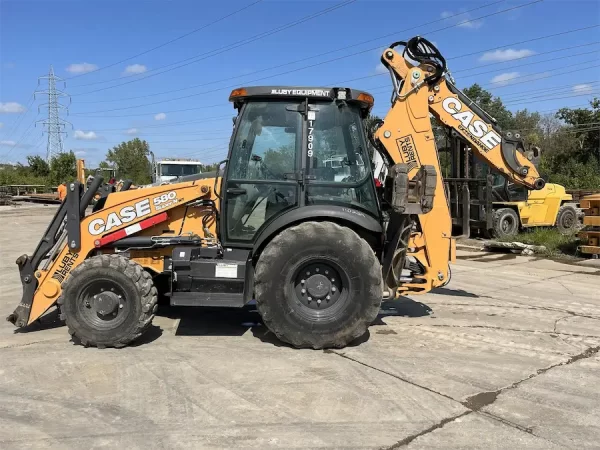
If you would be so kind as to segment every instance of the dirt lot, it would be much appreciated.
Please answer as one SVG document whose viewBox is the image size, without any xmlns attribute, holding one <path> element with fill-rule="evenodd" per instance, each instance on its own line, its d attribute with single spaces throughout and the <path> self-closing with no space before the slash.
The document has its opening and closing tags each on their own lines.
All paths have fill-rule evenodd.
<svg viewBox="0 0 600 450">
<path fill-rule="evenodd" d="M 438 292 L 384 305 L 368 336 L 353 346 L 337 351 L 294 350 L 274 340 L 251 307 L 244 311 L 160 310 L 154 327 L 139 344 L 119 350 L 74 347 L 54 313 L 29 332 L 16 333 L 9 322 L 0 322 L 0 449 L 161 448 L 487 448 L 597 448 L 600 435 L 600 270 L 517 256 L 461 252 L 453 270 L 452 283 Z M 21 288 L 14 260 L 23 252 L 31 252 L 50 218 L 52 207 L 0 212 L 0 316 L 9 315 L 20 300 Z"/>
</svg>

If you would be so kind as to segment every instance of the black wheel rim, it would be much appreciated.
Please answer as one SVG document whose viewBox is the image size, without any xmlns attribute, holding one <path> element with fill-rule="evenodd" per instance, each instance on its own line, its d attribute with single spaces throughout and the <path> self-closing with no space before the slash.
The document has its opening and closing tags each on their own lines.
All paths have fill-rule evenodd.
<svg viewBox="0 0 600 450">
<path fill-rule="evenodd" d="M 502 222 L 501 227 L 503 232 L 506 233 L 511 233 L 513 230 L 514 226 L 514 222 L 513 217 L 509 216 L 506 216 Z"/>
<path fill-rule="evenodd" d="M 575 216 L 570 212 L 568 212 L 563 214 L 561 222 L 562 222 L 562 227 L 568 229 L 572 228 L 574 226 L 575 220 Z"/>
<path fill-rule="evenodd" d="M 296 305 L 296 313 L 309 319 L 324 318 L 336 315 L 339 310 L 344 308 L 349 296 L 350 281 L 346 273 L 338 263 L 323 257 L 306 259 L 297 265 L 291 280 L 291 293 Z"/>
<path fill-rule="evenodd" d="M 109 330 L 114 329 L 121 325 L 129 314 L 133 304 L 128 300 L 123 287 L 118 283 L 110 279 L 97 279 L 86 284 L 81 290 L 77 300 L 77 310 L 80 316 L 87 325 L 95 329 L 102 330 Z"/>
</svg>

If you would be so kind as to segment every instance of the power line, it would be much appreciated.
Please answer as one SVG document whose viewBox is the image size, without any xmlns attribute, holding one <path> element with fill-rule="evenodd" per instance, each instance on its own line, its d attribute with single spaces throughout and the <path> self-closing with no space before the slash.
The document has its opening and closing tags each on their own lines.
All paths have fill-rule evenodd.
<svg viewBox="0 0 600 450">
<path fill-rule="evenodd" d="M 525 104 L 543 102 L 555 100 L 556 100 L 579 97 L 591 95 L 597 95 L 598 91 L 595 92 L 582 94 L 575 94 L 567 96 L 551 97 L 547 98 L 543 98 L 535 100 L 525 101 L 514 102 L 510 102 L 506 103 L 509 105 L 520 104 Z"/>
<path fill-rule="evenodd" d="M 142 128 L 140 129 L 149 128 L 162 128 L 167 127 L 178 126 L 184 124 L 204 122 L 219 120 L 225 118 L 230 118 L 232 115 L 222 115 L 224 116 L 208 117 L 184 121 L 175 122 L 166 124 L 150 125 L 137 126 L 136 128 Z M 121 128 L 97 129 L 93 131 L 125 131 L 125 128 L 121 127 Z"/>
<path fill-rule="evenodd" d="M 516 61 L 526 59 L 543 55 L 550 54 L 573 49 L 587 46 L 596 45 L 600 43 L 600 41 L 596 41 L 588 43 L 552 50 L 520 57 L 504 61 L 495 62 L 488 64 L 477 66 L 478 68 L 482 68 L 504 63 Z M 452 71 L 453 74 L 460 73 L 471 69 L 461 69 L 456 71 Z M 485 53 L 494 49 L 484 50 Z M 450 59 L 456 59 L 455 57 Z"/>
<path fill-rule="evenodd" d="M 147 112 L 135 114 L 115 115 L 88 116 L 89 113 L 94 114 L 104 112 L 102 111 L 86 112 L 76 113 L 70 114 L 73 116 L 86 116 L 92 118 L 118 117 L 122 117 L 143 116 L 164 113 L 166 114 L 171 113 L 184 112 L 196 110 L 206 109 L 223 106 L 225 105 L 222 103 L 219 104 L 202 106 L 203 107 L 186 108 L 184 109 L 170 110 L 151 112 Z M 107 113 L 112 110 L 106 110 Z"/>
<path fill-rule="evenodd" d="M 502 88 L 509 87 L 516 85 L 553 77 L 567 73 L 572 73 L 572 69 L 568 69 L 568 70 L 560 72 L 554 74 L 550 74 L 553 70 L 548 71 L 544 72 L 540 72 L 531 74 L 526 74 L 523 76 L 532 76 L 536 78 L 513 83 L 512 84 L 511 80 L 490 83 L 482 86 L 485 87 L 490 87 L 494 89 L 498 89 Z M 586 69 L 600 67 L 600 64 L 595 64 L 597 65 L 586 66 Z"/>
<path fill-rule="evenodd" d="M 205 29 L 211 26 L 237 14 L 263 1 L 261 0 L 257 0 L 233 12 L 219 18 L 203 26 L 179 36 L 175 38 L 154 47 L 150 49 L 108 65 L 99 68 L 92 71 L 67 78 L 66 80 L 70 80 L 101 71 L 106 69 L 123 63 L 130 60 L 146 54 L 168 45 Z M 97 83 L 99 82 L 80 85 L 78 86 L 84 86 Z"/>
<path fill-rule="evenodd" d="M 74 94 L 74 96 L 88 95 L 93 93 L 115 88 L 137 82 L 165 73 L 172 71 L 209 58 L 225 52 L 229 50 L 237 49 L 242 46 L 272 35 L 293 27 L 353 3 L 358 0 L 346 0 L 341 3 L 304 17 L 304 18 L 291 22 L 287 24 L 259 34 L 247 39 L 238 41 L 200 55 L 173 63 L 154 69 L 155 71 L 164 68 L 178 64 L 174 67 L 169 68 L 161 72 L 157 72 L 141 78 L 110 86 L 82 93 Z M 187 62 L 180 64 L 185 61 Z"/>
<path fill-rule="evenodd" d="M 391 33 L 350 45 L 346 45 L 339 48 L 293 61 L 258 70 L 242 75 L 235 76 L 227 78 L 222 78 L 211 82 L 198 84 L 186 87 L 147 95 L 132 97 L 116 100 L 110 100 L 83 102 L 81 103 L 97 103 L 130 100 L 182 91 L 230 80 L 237 79 L 264 72 L 295 64 L 309 60 L 355 47 L 393 36 L 425 26 L 444 21 L 484 8 L 506 1 L 504 0 L 499 0 L 462 12 L 443 18 Z M 371 51 L 374 49 L 369 49 L 366 51 Z"/>
<path fill-rule="evenodd" d="M 180 135 L 180 132 L 162 133 L 150 133 L 144 132 L 135 128 L 136 132 L 128 135 L 132 138 L 136 137 L 149 136 L 167 136 Z M 227 132 L 231 133 L 232 128 L 227 129 L 211 130 L 207 131 L 193 132 L 185 133 L 186 135 L 199 136 L 213 135 L 220 132 Z M 107 134 L 112 134 L 111 132 Z"/>
<path fill-rule="evenodd" d="M 487 74 L 502 71 L 513 69 L 518 69 L 522 67 L 544 63 L 544 62 L 555 61 L 555 58 L 548 59 L 519 65 L 520 66 L 505 67 L 488 71 L 470 74 L 469 74 L 464 77 L 468 77 Z M 593 51 L 580 53 L 566 56 L 562 57 L 563 60 L 569 58 L 596 53 L 600 50 L 595 50 Z"/>
<path fill-rule="evenodd" d="M 189 94 L 184 96 L 137 105 L 124 107 L 114 108 L 106 110 L 96 111 L 89 111 L 84 113 L 100 113 L 126 110 L 161 104 L 188 98 L 238 87 L 238 84 L 236 84 L 197 93 Z M 371 51 L 380 47 L 376 47 L 347 55 L 342 56 L 303 67 L 294 69 L 276 74 L 263 77 L 249 81 L 246 81 L 245 84 L 249 84 L 287 74 L 314 67 L 346 58 Z M 539 2 L 540 0 L 533 0 L 535 1 L 516 7 L 510 8 L 486 15 L 469 20 L 479 20 L 485 17 L 505 12 Z M 463 22 L 459 22 L 461 23 L 445 27 L 426 34 L 429 35 L 435 32 L 458 26 Z M 377 74 L 359 78 L 359 79 L 383 75 L 381 74 Z M 141 96 L 143 97 L 154 96 L 158 94 L 156 94 Z"/>
<path fill-rule="evenodd" d="M 389 89 L 390 85 L 388 83 L 380 85 L 369 88 L 365 88 L 371 93 L 377 93 L 377 90 L 382 88 Z M 368 75 L 363 77 L 357 78 L 351 80 L 347 80 L 337 83 L 344 83 L 348 82 L 362 79 L 369 78 L 381 75 L 389 75 L 387 74 L 377 74 L 373 75 Z M 527 65 L 533 65 L 555 60 L 554 59 L 533 62 Z M 501 71 L 509 69 L 505 67 L 503 68 L 491 71 L 484 73 L 489 73 Z M 475 66 L 463 70 L 468 71 L 478 68 Z M 512 67 L 515 68 L 522 67 L 524 64 L 517 67 Z M 546 74 L 548 72 L 541 72 L 542 74 Z M 517 84 L 519 83 L 512 83 L 509 85 Z M 582 56 L 580 55 L 572 55 L 575 56 Z M 482 75 L 480 73 L 475 75 Z M 495 84 L 494 82 L 489 85 Z M 538 75 L 537 73 L 532 75 Z M 503 81 L 498 83 L 504 83 Z M 502 64 L 500 63 L 494 63 L 497 64 Z"/>
<path fill-rule="evenodd" d="M 228 114 L 223 116 L 211 117 L 204 117 L 204 118 L 185 121 L 176 122 L 168 124 L 160 125 L 155 125 L 139 126 L 135 128 L 158 128 L 175 126 L 183 124 L 194 123 L 205 121 L 214 120 L 230 117 Z M 116 129 L 100 129 L 94 131 L 124 131 L 123 127 Z M 539 91 L 539 88 L 531 91 L 529 90 L 522 91 L 517 93 L 513 93 L 513 95 L 516 94 L 522 95 L 531 92 L 535 91 Z M 527 80 L 520 82 L 516 83 L 512 83 L 512 85 L 520 84 L 524 82 L 534 81 L 536 80 Z M 380 87 L 390 88 L 391 87 L 387 84 Z M 373 89 L 368 91 L 372 93 L 376 93 Z M 539 74 L 531 74 L 525 76 L 533 76 Z M 546 74 L 548 72 L 542 72 L 542 74 Z M 338 82 L 330 84 L 340 84 Z M 540 79 L 539 77 L 534 79 Z M 149 115 L 152 113 L 146 113 Z"/>
<path fill-rule="evenodd" d="M 424 35 L 430 36 L 429 35 L 452 28 L 454 28 L 469 22 L 478 20 L 524 7 L 543 1 L 544 0 L 533 0 L 527 3 L 495 12 L 447 26 L 428 32 Z M 251 83 L 298 71 L 347 58 L 372 51 L 380 48 L 380 46 L 372 48 L 353 53 L 353 54 L 342 56 L 332 59 L 313 64 L 300 68 L 295 69 L 277 74 L 260 78 L 246 83 Z M 133 80 L 129 82 L 92 91 L 76 94 L 79 95 L 85 95 L 139 81 L 143 79 Z M 224 89 L 222 88 L 207 92 L 212 92 Z M 238 84 L 226 87 L 229 88 L 234 87 Z M 180 97 L 172 100 L 174 100 L 188 97 Z M 173 70 L 179 67 L 177 67 L 168 70 Z M 201 93 L 192 95 L 200 95 Z"/>
<path fill-rule="evenodd" d="M 474 74 L 475 75 L 479 75 L 512 69 L 522 67 L 526 65 L 534 65 L 536 64 L 555 60 L 555 58 L 551 58 L 553 59 L 531 62 L 533 63 L 524 64 L 514 67 L 504 67 L 500 69 Z M 388 72 L 381 74 L 373 74 L 349 80 L 345 80 L 343 83 L 381 76 L 389 76 Z M 371 93 L 380 88 L 389 88 L 389 83 L 384 85 L 379 85 L 371 88 L 367 88 Z M 542 54 L 554 53 L 579 47 L 581 46 L 575 46 L 546 52 Z M 453 72 L 456 73 L 470 71 L 484 66 L 475 66 L 463 69 Z M 566 56 L 563 59 L 568 57 L 584 55 L 590 53 L 595 53 L 596 51 L 592 52 L 589 52 Z M 487 66 L 503 64 L 511 61 L 503 61 L 485 65 Z M 523 59 L 541 55 L 541 54 L 526 56 L 518 59 Z M 590 45 L 600 43 L 600 42 L 596 42 L 589 44 L 584 45 Z M 485 52 L 489 50 L 481 50 L 477 53 Z M 450 60 L 454 58 L 446 58 Z"/>
<path fill-rule="evenodd" d="M 594 88 L 598 89 L 598 86 L 594 87 L 590 85 L 588 89 L 579 91 L 571 89 L 551 90 L 547 92 L 535 92 L 531 91 L 529 95 L 522 95 L 512 98 L 502 98 L 503 103 L 509 104 L 523 100 L 526 100 L 539 98 L 543 98 L 551 96 L 558 96 L 572 94 L 590 95 L 594 92 Z M 537 95 L 532 96 L 531 93 L 535 93 Z"/>
<path fill-rule="evenodd" d="M 516 97 L 522 96 L 523 93 L 546 92 L 550 92 L 558 90 L 561 90 L 565 88 L 573 88 L 579 85 L 590 85 L 600 83 L 600 81 L 586 81 L 586 82 L 557 86 L 550 87 L 546 88 L 535 89 L 529 90 L 522 92 L 516 92 L 508 94 L 502 97 L 502 101 L 511 97 L 518 96 Z"/>
<path fill-rule="evenodd" d="M 5 139 L 11 139 L 23 121 L 24 117 L 28 115 L 35 100 L 33 93 L 31 93 L 29 98 L 27 102 L 29 102 L 23 111 L 19 112 L 13 123 Z"/>
<path fill-rule="evenodd" d="M 34 125 L 36 117 L 34 117 L 34 119 L 24 131 L 19 140 L 14 143 L 9 149 L 8 151 L 4 153 L 3 158 L 4 159 L 8 158 L 8 157 L 12 152 L 15 148 L 19 148 L 29 130 Z"/>
</svg>

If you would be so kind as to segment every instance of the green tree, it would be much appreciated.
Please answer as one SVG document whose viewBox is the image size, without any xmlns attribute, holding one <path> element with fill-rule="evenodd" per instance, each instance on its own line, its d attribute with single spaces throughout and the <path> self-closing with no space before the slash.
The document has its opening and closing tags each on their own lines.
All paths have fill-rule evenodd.
<svg viewBox="0 0 600 450">
<path fill-rule="evenodd" d="M 39 177 L 47 177 L 50 173 L 50 168 L 48 163 L 39 155 L 33 156 L 27 156 L 28 165 L 33 175 Z"/>
<path fill-rule="evenodd" d="M 202 164 L 201 163 L 200 168 L 203 173 L 209 172 L 213 172 L 217 170 L 219 165 L 218 163 L 214 163 L 212 164 L 208 164 L 206 165 Z"/>
<path fill-rule="evenodd" d="M 514 124 L 512 113 L 505 106 L 499 97 L 494 98 L 492 94 L 477 84 L 473 84 L 473 85 L 463 90 L 466 95 L 485 111 L 497 120 L 498 125 L 505 130 L 511 130 Z"/>
<path fill-rule="evenodd" d="M 50 177 L 49 181 L 52 183 L 60 184 L 64 182 L 69 182 L 75 180 L 77 175 L 76 168 L 76 155 L 71 151 L 59 154 L 52 158 L 50 162 Z"/>
<path fill-rule="evenodd" d="M 122 143 L 109 150 L 106 157 L 107 161 L 111 162 L 116 167 L 120 178 L 132 180 L 136 184 L 148 184 L 151 180 L 151 164 L 148 158 L 149 154 L 149 146 L 147 141 L 137 138 Z"/>
<path fill-rule="evenodd" d="M 524 110 L 519 110 L 514 113 L 510 129 L 516 131 L 520 131 L 523 138 L 527 144 L 539 146 L 542 138 L 542 135 L 540 125 L 541 115 L 536 112 L 531 113 L 526 109 Z"/>
<path fill-rule="evenodd" d="M 257 165 L 256 169 L 263 171 L 263 176 L 267 179 L 281 179 L 285 173 L 293 172 L 295 157 L 295 148 L 292 144 L 291 146 L 282 146 L 277 149 L 269 149 L 265 151 L 262 163 Z M 262 178 L 259 175 L 258 178 Z"/>
<path fill-rule="evenodd" d="M 579 108 L 575 109 L 567 108 L 562 108 L 556 113 L 556 117 L 565 122 L 568 126 L 568 131 L 576 145 L 575 155 L 578 161 L 583 163 L 587 163 L 594 160 L 600 160 L 600 122 L 600 99 L 594 98 L 590 103 L 591 108 Z"/>
</svg>

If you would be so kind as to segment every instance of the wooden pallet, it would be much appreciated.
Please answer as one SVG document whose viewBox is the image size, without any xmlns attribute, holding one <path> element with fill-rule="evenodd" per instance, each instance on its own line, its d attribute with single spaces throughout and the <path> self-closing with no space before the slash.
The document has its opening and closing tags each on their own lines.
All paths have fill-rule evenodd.
<svg viewBox="0 0 600 450">
<path fill-rule="evenodd" d="M 572 195 L 573 199 L 574 202 L 579 203 L 582 199 L 593 195 L 600 194 L 600 190 L 591 190 L 576 189 L 572 190 L 566 190 L 566 193 Z"/>
<path fill-rule="evenodd" d="M 592 256 L 600 255 L 600 194 L 594 194 L 581 198 L 580 205 L 584 213 L 583 223 L 584 227 L 582 231 L 578 233 L 578 237 L 586 242 L 584 245 L 579 246 L 579 251 L 583 254 L 594 255 Z"/>
</svg>

